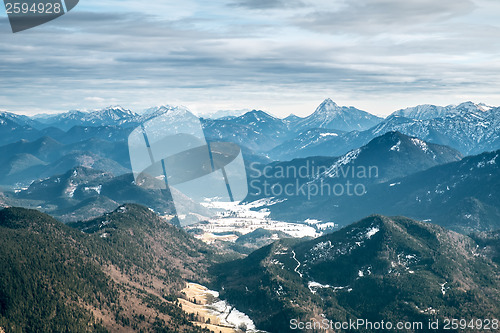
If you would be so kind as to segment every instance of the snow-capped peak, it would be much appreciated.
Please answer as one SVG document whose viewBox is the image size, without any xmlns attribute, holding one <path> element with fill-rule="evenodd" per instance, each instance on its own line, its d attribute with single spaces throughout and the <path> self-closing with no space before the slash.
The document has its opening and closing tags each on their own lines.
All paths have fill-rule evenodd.
<svg viewBox="0 0 500 333">
<path fill-rule="evenodd" d="M 90 112 L 90 115 L 101 118 L 106 117 L 110 119 L 117 120 L 122 120 L 120 119 L 135 117 L 136 115 L 135 113 L 128 109 L 126 109 L 118 105 L 116 106 L 110 106 L 100 110 L 96 110 L 92 112 Z"/>
<path fill-rule="evenodd" d="M 367 112 L 357 109 L 353 107 L 341 106 L 338 105 L 329 98 L 327 98 L 318 106 L 314 113 L 298 121 L 294 126 L 299 130 L 304 130 L 314 128 L 332 129 L 344 131 L 364 130 L 374 126 L 379 123 L 382 119 Z"/>
<path fill-rule="evenodd" d="M 392 116 L 401 116 L 407 118 L 419 120 L 432 119 L 446 116 L 454 112 L 455 106 L 453 105 L 449 105 L 445 107 L 428 104 L 422 104 L 424 105 L 419 105 L 398 110 L 393 113 Z"/>
<path fill-rule="evenodd" d="M 481 103 L 477 104 L 470 101 L 459 104 L 456 108 L 457 110 L 462 111 L 471 112 L 475 112 L 479 111 L 482 112 L 486 112 L 493 108 L 483 103 Z"/>
<path fill-rule="evenodd" d="M 159 118 L 163 122 L 167 122 L 171 123 L 176 122 L 181 122 L 187 119 L 190 119 L 190 121 L 199 117 L 195 115 L 187 108 L 183 106 L 161 105 L 163 106 L 154 107 L 147 109 L 144 114 L 138 117 L 139 122 L 144 123 L 149 121 L 155 118 Z"/>
<path fill-rule="evenodd" d="M 261 110 L 252 110 L 239 117 L 239 118 L 244 119 L 257 121 L 264 122 L 268 120 L 276 120 L 277 118 Z"/>
<path fill-rule="evenodd" d="M 109 106 L 101 110 L 96 110 L 99 112 L 109 112 L 122 113 L 132 115 L 135 113 L 128 109 L 126 109 L 119 105 L 114 105 L 116 106 Z"/>
<path fill-rule="evenodd" d="M 481 103 L 477 104 L 478 109 L 479 109 L 485 112 L 489 111 L 494 108 L 493 107 L 485 104 L 486 103 Z"/>
<path fill-rule="evenodd" d="M 391 116 L 401 116 L 407 118 L 418 120 L 426 120 L 445 117 L 450 116 L 466 113 L 483 113 L 488 111 L 492 109 L 492 107 L 482 103 L 477 104 L 470 101 L 456 105 L 440 106 L 428 104 L 419 105 L 398 110 L 394 112 Z"/>
<path fill-rule="evenodd" d="M 160 106 L 152 107 L 145 110 L 142 116 L 140 117 L 142 121 L 146 121 L 155 117 L 161 116 L 167 114 L 171 117 L 182 116 L 188 114 L 192 114 L 189 109 L 183 106 L 163 105 Z"/>
<path fill-rule="evenodd" d="M 340 111 L 340 109 L 338 105 L 332 100 L 329 98 L 327 98 L 321 103 L 315 111 L 314 114 L 319 114 L 330 113 L 335 112 L 336 113 Z"/>
<path fill-rule="evenodd" d="M 177 108 L 177 106 L 171 105 L 161 105 L 157 106 L 151 107 L 143 111 L 142 114 L 147 115 L 155 114 L 159 112 L 160 112 L 164 113 L 169 111 L 170 110 Z"/>
</svg>

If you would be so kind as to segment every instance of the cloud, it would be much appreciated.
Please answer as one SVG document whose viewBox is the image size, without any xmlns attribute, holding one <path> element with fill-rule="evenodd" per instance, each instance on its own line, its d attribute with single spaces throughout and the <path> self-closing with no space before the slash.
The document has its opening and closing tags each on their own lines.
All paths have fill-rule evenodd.
<svg viewBox="0 0 500 333">
<path fill-rule="evenodd" d="M 202 2 L 190 1 L 177 12 L 174 7 L 158 3 L 144 9 L 141 3 L 132 1 L 100 1 L 88 0 L 74 11 L 46 25 L 18 34 L 11 34 L 7 19 L 0 16 L 0 29 L 3 35 L 0 41 L 0 107 L 12 110 L 62 111 L 68 109 L 100 107 L 104 103 L 120 104 L 137 110 L 161 103 L 204 105 L 208 108 L 267 108 L 278 113 L 289 113 L 291 108 L 310 100 L 311 106 L 329 96 L 369 110 L 370 100 L 379 108 L 378 113 L 393 111 L 391 101 L 401 100 L 405 103 L 418 99 L 427 103 L 432 96 L 461 96 L 494 104 L 500 81 L 500 46 L 497 42 L 500 26 L 492 13 L 498 13 L 499 5 L 485 0 L 400 1 L 378 0 L 340 1 L 302 0 L 292 5 L 279 1 Z M 385 107 L 381 106 L 380 96 L 384 96 Z M 455 99 L 441 104 L 461 102 Z"/>
<path fill-rule="evenodd" d="M 391 33 L 405 31 L 411 31 L 414 27 L 434 23 L 439 23 L 457 17 L 465 15 L 473 11 L 476 7 L 471 0 L 444 0 L 440 1 L 428 0 L 411 1 L 389 0 L 359 0 L 345 3 L 334 11 L 324 10 L 319 7 L 303 16 L 297 15 L 294 19 L 296 24 L 306 29 L 333 34 L 346 33 L 353 33 L 364 34 Z"/>
<path fill-rule="evenodd" d="M 236 1 L 230 4 L 232 6 L 242 7 L 252 9 L 274 9 L 278 8 L 280 9 L 287 8 L 291 8 L 302 7 L 305 5 L 302 1 L 296 0 L 239 0 L 241 1 Z"/>
</svg>

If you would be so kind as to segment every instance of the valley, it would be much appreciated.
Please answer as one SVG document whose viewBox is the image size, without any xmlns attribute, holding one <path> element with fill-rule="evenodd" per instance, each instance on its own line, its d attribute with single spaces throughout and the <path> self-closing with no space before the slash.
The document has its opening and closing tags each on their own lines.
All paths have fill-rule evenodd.
<svg viewBox="0 0 500 333">
<path fill-rule="evenodd" d="M 221 240 L 235 242 L 240 236 L 249 234 L 259 229 L 263 229 L 269 231 L 278 231 L 292 237 L 297 238 L 308 237 L 313 238 L 321 236 L 325 228 L 335 226 L 330 222 L 323 222 L 310 220 L 306 220 L 302 223 L 292 223 L 274 220 L 269 217 L 270 214 L 269 207 L 276 203 L 271 199 L 262 199 L 250 203 L 228 202 L 213 202 L 204 204 L 208 208 L 218 210 L 216 217 L 199 223 L 187 226 L 186 230 L 193 233 L 195 237 L 209 244 L 217 240 Z M 275 234 L 274 240 L 280 239 L 277 233 Z"/>
</svg>

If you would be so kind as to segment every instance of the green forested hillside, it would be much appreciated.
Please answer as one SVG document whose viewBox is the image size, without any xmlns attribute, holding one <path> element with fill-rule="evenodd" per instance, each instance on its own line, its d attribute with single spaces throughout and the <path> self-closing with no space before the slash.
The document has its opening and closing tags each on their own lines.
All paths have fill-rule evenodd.
<svg viewBox="0 0 500 333">
<path fill-rule="evenodd" d="M 87 233 L 69 227 L 38 211 L 19 208 L 10 208 L 0 211 L 0 326 L 8 332 L 97 332 L 101 331 L 202 332 L 202 329 L 191 324 L 188 317 L 177 304 L 176 295 L 184 285 L 185 280 L 204 281 L 208 265 L 222 258 L 180 229 L 171 225 L 146 208 L 136 205 L 124 205 L 114 212 L 89 222 L 73 225 L 82 227 Z"/>
<path fill-rule="evenodd" d="M 46 215 L 34 211 L 17 208 L 11 208 L 0 211 L 0 325 L 8 331 L 19 332 L 29 332 L 100 331 L 102 327 L 98 324 L 88 325 L 96 320 L 91 313 L 81 308 L 83 303 L 98 306 L 102 301 L 110 304 L 117 301 L 117 294 L 110 279 L 105 275 L 97 264 L 86 258 L 83 249 L 73 244 L 83 242 L 83 237 L 76 231 L 72 230 Z"/>
<path fill-rule="evenodd" d="M 291 319 L 344 321 L 360 319 L 375 321 L 411 321 L 427 323 L 429 319 L 460 318 L 500 318 L 500 270 L 498 265 L 480 253 L 476 242 L 470 238 L 428 223 L 419 222 L 405 218 L 391 218 L 380 216 L 372 216 L 339 231 L 310 241 L 283 240 L 258 250 L 244 259 L 216 266 L 214 273 L 218 276 L 217 287 L 222 290 L 221 295 L 254 318 L 258 327 L 273 332 L 291 332 L 290 323 Z"/>
</svg>

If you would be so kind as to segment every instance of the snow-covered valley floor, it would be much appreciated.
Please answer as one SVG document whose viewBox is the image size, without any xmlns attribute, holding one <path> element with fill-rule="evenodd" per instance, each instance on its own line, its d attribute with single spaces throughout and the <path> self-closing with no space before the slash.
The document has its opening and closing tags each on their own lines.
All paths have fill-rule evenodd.
<svg viewBox="0 0 500 333">
<path fill-rule="evenodd" d="M 314 220 L 307 220 L 302 223 L 295 223 L 273 220 L 270 216 L 269 206 L 275 203 L 270 199 L 262 199 L 251 203 L 227 202 L 208 202 L 204 204 L 207 208 L 217 210 L 216 215 L 205 222 L 194 224 L 186 227 L 187 230 L 194 229 L 200 229 L 204 232 L 196 235 L 196 237 L 210 244 L 216 240 L 235 241 L 240 235 L 244 235 L 252 232 L 260 228 L 273 231 L 280 231 L 297 238 L 306 237 L 317 237 L 322 235 L 325 228 L 331 228 L 337 226 L 332 222 L 325 222 Z"/>
</svg>

